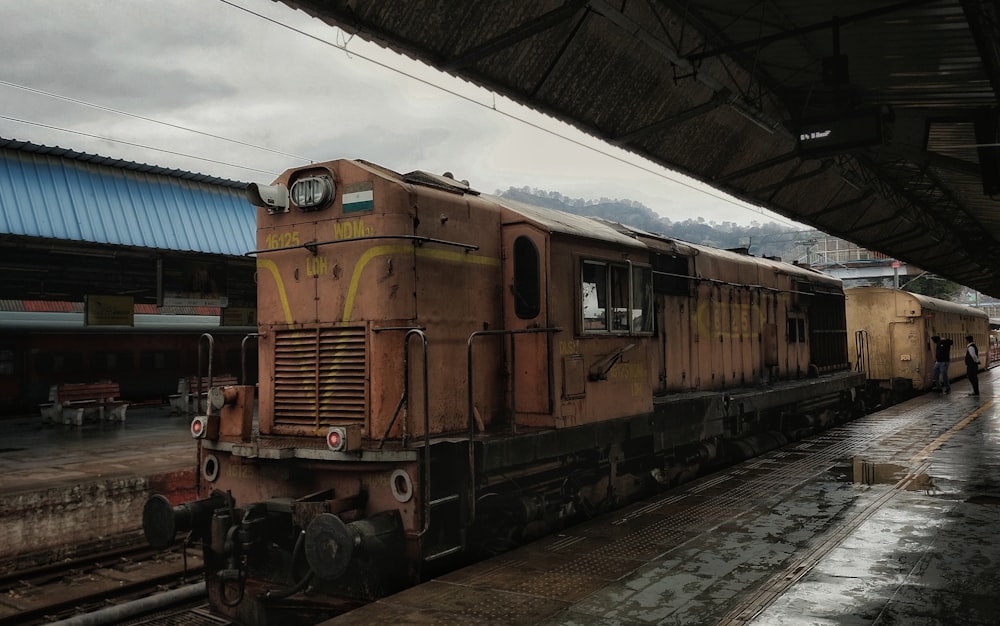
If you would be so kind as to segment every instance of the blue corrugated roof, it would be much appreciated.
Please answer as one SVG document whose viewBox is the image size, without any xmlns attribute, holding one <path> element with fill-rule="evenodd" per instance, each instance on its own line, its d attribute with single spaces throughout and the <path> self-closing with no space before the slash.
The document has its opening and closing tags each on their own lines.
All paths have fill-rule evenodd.
<svg viewBox="0 0 1000 626">
<path fill-rule="evenodd" d="M 245 183 L 203 175 L 0 138 L 0 233 L 65 240 L 228 255 L 241 255 L 255 248 L 255 210 L 244 197 Z"/>
</svg>

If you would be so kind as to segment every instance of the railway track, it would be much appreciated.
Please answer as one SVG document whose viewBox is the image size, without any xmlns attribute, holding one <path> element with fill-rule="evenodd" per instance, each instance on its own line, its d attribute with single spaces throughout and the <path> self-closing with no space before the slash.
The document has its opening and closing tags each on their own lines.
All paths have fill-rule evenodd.
<svg viewBox="0 0 1000 626">
<path fill-rule="evenodd" d="M 0 578 L 0 626 L 45 624 L 131 602 L 201 581 L 202 567 L 200 551 L 179 544 L 165 551 L 154 550 L 145 546 L 127 546 L 59 562 L 4 573 Z"/>
<path fill-rule="evenodd" d="M 906 432 L 918 440 L 934 435 L 926 418 L 935 407 L 926 399 L 910 406 L 911 415 L 892 416 L 846 435 L 842 432 L 827 432 L 739 465 L 715 477 L 676 487 L 623 514 L 618 512 L 605 516 L 611 526 L 637 524 L 646 509 L 660 507 L 669 501 L 680 514 L 665 516 L 656 523 L 655 534 L 664 548 L 671 544 L 668 538 L 675 536 L 681 544 L 695 532 L 706 532 L 723 521 L 751 514 L 769 494 L 791 488 L 815 474 L 829 470 L 881 440 Z M 163 596 L 182 588 L 200 584 L 200 555 L 194 550 L 177 545 L 163 553 L 139 545 L 52 565 L 0 576 L 0 624 L 42 624 L 58 618 L 65 620 L 84 611 L 98 611 L 125 604 L 150 594 Z M 926 453 L 920 453 L 905 481 L 855 514 L 856 519 L 828 533 L 820 532 L 794 562 L 777 572 L 746 598 L 719 610 L 719 624 L 746 624 L 794 581 L 802 577 L 817 560 L 838 544 L 844 535 L 873 514 L 899 490 L 907 488 L 926 468 L 922 465 Z M 92 621 L 79 624 L 127 624 L 135 626 L 217 626 L 231 623 L 211 612 L 201 599 L 188 599 L 182 608 L 157 607 L 157 611 L 123 621 Z M 46 596 L 46 606 L 29 606 L 29 599 Z M 16 613 L 7 610 L 14 601 L 25 609 Z M 637 538 L 620 537 L 620 542 L 642 541 L 643 532 Z M 634 546 L 618 546 L 618 542 L 608 550 L 632 550 Z M 693 500 L 691 506 L 683 506 L 684 497 Z M 186 577 L 182 560 L 187 557 Z M 585 561 L 589 556 L 582 553 L 579 558 Z"/>
</svg>

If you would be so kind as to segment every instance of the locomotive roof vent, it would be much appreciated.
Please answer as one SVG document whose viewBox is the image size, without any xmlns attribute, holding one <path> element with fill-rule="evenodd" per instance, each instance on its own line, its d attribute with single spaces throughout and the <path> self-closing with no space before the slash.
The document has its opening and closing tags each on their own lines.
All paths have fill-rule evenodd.
<svg viewBox="0 0 1000 626">
<path fill-rule="evenodd" d="M 471 188 L 467 180 L 458 181 L 450 171 L 442 175 L 437 175 L 422 170 L 418 170 L 405 174 L 403 178 L 405 182 L 413 184 L 418 184 L 439 189 L 453 193 L 461 194 L 466 193 L 474 195 L 480 195 L 480 192 Z"/>
</svg>

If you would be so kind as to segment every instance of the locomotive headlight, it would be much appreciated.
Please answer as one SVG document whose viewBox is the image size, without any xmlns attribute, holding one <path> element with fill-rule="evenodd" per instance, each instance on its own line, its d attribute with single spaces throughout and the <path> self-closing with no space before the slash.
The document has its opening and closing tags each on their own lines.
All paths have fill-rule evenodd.
<svg viewBox="0 0 1000 626">
<path fill-rule="evenodd" d="M 335 184 L 329 176 L 313 176 L 297 180 L 291 187 L 290 194 L 292 202 L 302 211 L 313 211 L 322 209 L 327 207 L 333 199 L 335 191 Z"/>
<path fill-rule="evenodd" d="M 260 185 L 256 183 L 250 183 L 246 189 L 245 194 L 248 200 L 253 206 L 266 207 L 269 214 L 282 213 L 288 212 L 289 198 L 288 190 L 282 185 Z"/>
<path fill-rule="evenodd" d="M 347 449 L 348 439 L 346 429 L 341 427 L 330 427 L 327 432 L 326 438 L 326 442 L 329 449 L 335 451 L 343 451 Z"/>
</svg>

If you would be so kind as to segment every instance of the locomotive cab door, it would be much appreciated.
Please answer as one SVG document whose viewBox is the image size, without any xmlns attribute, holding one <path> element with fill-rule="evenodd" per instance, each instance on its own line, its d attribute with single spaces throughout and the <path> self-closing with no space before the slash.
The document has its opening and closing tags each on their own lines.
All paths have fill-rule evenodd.
<svg viewBox="0 0 1000 626">
<path fill-rule="evenodd" d="M 547 298 L 548 248 L 546 234 L 527 224 L 514 224 L 503 227 L 502 242 L 504 252 L 503 269 L 503 311 L 506 331 L 518 331 L 547 328 L 548 324 Z M 510 377 L 509 401 L 511 405 L 515 424 L 534 425 L 544 422 L 552 414 L 549 332 L 513 333 L 510 338 L 511 354 L 507 355 Z"/>
</svg>

